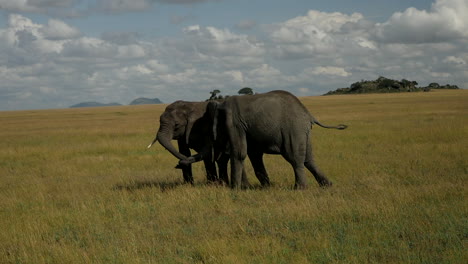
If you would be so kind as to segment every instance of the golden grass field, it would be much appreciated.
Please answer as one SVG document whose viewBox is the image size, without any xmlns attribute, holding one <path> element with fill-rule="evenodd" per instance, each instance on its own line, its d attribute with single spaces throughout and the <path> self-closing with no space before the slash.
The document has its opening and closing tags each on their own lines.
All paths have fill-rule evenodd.
<svg viewBox="0 0 468 264">
<path fill-rule="evenodd" d="M 335 184 L 332 188 L 320 189 L 310 173 L 309 189 L 302 191 L 293 191 L 294 177 L 291 166 L 279 156 L 264 156 L 273 186 L 266 189 L 260 189 L 248 161 L 249 180 L 257 187 L 243 191 L 234 191 L 225 187 L 207 185 L 202 163 L 194 165 L 195 186 L 183 185 L 181 172 L 173 168 L 178 161 L 158 144 L 148 151 L 146 147 L 154 137 L 164 105 L 0 112 L 0 263 L 438 263 L 467 263 L 468 217 L 467 187 L 468 177 L 468 90 L 439 91 L 412 93 L 305 97 L 301 99 L 317 119 L 326 124 L 346 123 L 350 127 L 344 131 L 329 130 L 318 127 L 312 128 L 312 138 L 317 164 Z"/>
</svg>

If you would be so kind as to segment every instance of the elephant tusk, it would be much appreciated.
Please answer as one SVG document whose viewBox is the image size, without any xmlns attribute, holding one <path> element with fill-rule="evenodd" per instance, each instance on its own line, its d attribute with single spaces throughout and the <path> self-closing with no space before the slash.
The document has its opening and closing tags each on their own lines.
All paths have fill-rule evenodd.
<svg viewBox="0 0 468 264">
<path fill-rule="evenodd" d="M 147 149 L 151 148 L 153 144 L 157 141 L 157 136 L 147 147 Z"/>
</svg>

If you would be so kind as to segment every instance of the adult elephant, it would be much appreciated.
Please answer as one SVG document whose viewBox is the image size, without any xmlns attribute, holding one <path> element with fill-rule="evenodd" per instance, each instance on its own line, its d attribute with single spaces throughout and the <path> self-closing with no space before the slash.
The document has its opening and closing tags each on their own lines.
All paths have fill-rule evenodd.
<svg viewBox="0 0 468 264">
<path fill-rule="evenodd" d="M 212 144 L 211 133 L 213 118 L 207 110 L 208 102 L 198 102 L 176 101 L 166 107 L 165 111 L 160 115 L 160 126 L 155 138 L 148 148 L 149 148 L 157 141 L 173 155 L 180 160 L 187 159 L 191 154 L 190 148 L 198 152 L 197 156 L 198 160 L 203 160 L 205 167 L 208 181 L 213 182 L 220 179 L 226 183 L 229 183 L 227 171 L 228 156 L 224 156 L 217 159 L 219 170 L 219 178 L 218 176 L 215 163 L 212 154 Z M 177 167 L 182 169 L 184 181 L 188 183 L 194 183 L 191 164 L 184 164 Z M 171 141 L 173 139 L 178 141 L 178 151 L 174 146 Z"/>
<path fill-rule="evenodd" d="M 332 182 L 321 172 L 314 162 L 310 140 L 311 125 L 316 124 L 324 128 L 345 129 L 347 125 L 329 126 L 323 125 L 312 116 L 298 98 L 286 91 L 274 91 L 262 94 L 229 97 L 223 102 L 211 102 L 216 109 L 213 122 L 213 138 L 217 141 L 228 141 L 230 146 L 231 174 L 231 184 L 232 188 L 239 188 L 246 155 L 250 159 L 256 175 L 262 185 L 269 185 L 270 181 L 263 162 L 263 154 L 280 154 L 293 166 L 295 177 L 295 188 L 301 189 L 307 187 L 304 166 L 312 173 L 320 186 L 331 186 Z M 192 162 L 196 160 L 191 157 L 181 162 Z"/>
</svg>

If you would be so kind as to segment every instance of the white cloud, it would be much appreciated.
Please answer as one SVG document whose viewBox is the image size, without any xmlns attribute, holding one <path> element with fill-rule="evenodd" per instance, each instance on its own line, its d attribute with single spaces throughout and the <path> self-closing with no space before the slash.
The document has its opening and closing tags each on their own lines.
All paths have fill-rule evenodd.
<svg viewBox="0 0 468 264">
<path fill-rule="evenodd" d="M 14 100 L 24 100 L 24 98 L 36 98 L 36 101 L 28 101 L 29 107 L 34 108 L 46 103 L 67 107 L 79 100 L 89 100 L 91 95 L 118 99 L 125 94 L 132 94 L 131 85 L 137 82 L 139 77 L 166 72 L 169 68 L 162 63 L 157 63 L 149 57 L 154 46 L 137 41 L 132 44 L 122 45 L 108 42 L 102 39 L 82 35 L 78 30 L 59 20 L 49 20 L 47 24 L 34 23 L 31 19 L 21 15 L 13 14 L 9 16 L 7 28 L 0 28 L 0 66 L 0 78 L 2 82 L 0 89 L 2 94 L 1 98 L 8 98 L 8 103 L 2 103 L 3 107 L 17 107 Z M 151 78 L 147 78 L 149 82 L 143 81 L 146 87 L 150 87 Z M 124 81 L 118 82 L 124 74 L 128 83 Z"/>
<path fill-rule="evenodd" d="M 259 41 L 254 37 L 244 34 L 237 34 L 227 29 L 220 29 L 213 27 L 202 27 L 198 25 L 192 25 L 183 29 L 184 36 L 180 39 L 174 39 L 169 43 L 164 43 L 164 52 L 170 52 L 173 60 L 177 59 L 187 65 L 183 67 L 191 67 L 196 64 L 201 65 L 210 65 L 211 68 L 219 70 L 231 70 L 243 67 L 254 67 L 263 63 L 266 50 L 263 42 Z"/>
<path fill-rule="evenodd" d="M 193 25 L 184 29 L 184 33 L 190 38 L 192 46 L 196 52 L 206 55 L 210 55 L 222 57 L 225 56 L 260 56 L 264 53 L 263 44 L 254 40 L 247 35 L 233 33 L 227 29 L 220 29 L 213 27 L 201 27 L 198 25 Z"/>
<path fill-rule="evenodd" d="M 45 26 L 33 23 L 32 20 L 20 15 L 13 14 L 9 16 L 8 23 L 8 28 L 0 31 L 0 40 L 2 43 L 4 49 L 8 49 L 8 52 L 16 53 L 22 49 L 28 52 L 38 53 L 46 53 L 59 52 L 63 43 L 49 40 L 45 38 L 44 33 Z"/>
<path fill-rule="evenodd" d="M 41 9 L 36 6 L 32 5 L 28 0 L 0 0 L 0 5 L 2 9 L 4 9 L 19 12 L 37 12 Z"/>
<path fill-rule="evenodd" d="M 409 8 L 402 12 L 395 13 L 387 22 L 377 25 L 376 36 L 379 41 L 391 43 L 433 43 L 450 41 L 454 39 L 465 38 L 468 36 L 468 4 L 467 0 L 437 0 L 432 6 L 431 11 L 421 10 L 414 8 Z"/>
<path fill-rule="evenodd" d="M 275 89 L 283 89 L 289 85 L 294 85 L 295 83 L 294 77 L 289 76 L 283 73 L 278 69 L 268 64 L 263 64 L 252 70 L 247 72 L 245 78 L 245 86 L 253 88 L 260 88 L 262 92 Z"/>
<path fill-rule="evenodd" d="M 255 77 L 267 77 L 277 76 L 281 75 L 281 72 L 277 69 L 267 64 L 264 64 L 259 67 L 251 71 L 250 71 L 249 75 Z"/>
<path fill-rule="evenodd" d="M 96 0 L 92 1 L 82 0 L 0 0 L 0 8 L 13 12 L 21 12 L 58 15 L 64 17 L 76 17 L 88 15 L 98 12 L 109 13 L 139 12 L 143 12 L 151 8 L 156 3 L 167 4 L 190 5 L 204 2 L 217 1 L 219 0 Z"/>
<path fill-rule="evenodd" d="M 360 36 L 359 36 L 355 38 L 354 39 L 355 43 L 361 47 L 363 48 L 367 48 L 372 50 L 376 50 L 377 48 L 376 44 L 372 41 L 364 37 Z"/>
<path fill-rule="evenodd" d="M 310 69 L 305 69 L 304 72 L 313 75 L 323 75 L 332 76 L 347 77 L 351 75 L 351 74 L 344 69 L 345 68 L 330 66 L 321 66 Z"/>
<path fill-rule="evenodd" d="M 326 38 L 327 35 L 331 33 L 338 33 L 344 24 L 351 22 L 356 23 L 364 17 L 361 14 L 355 13 L 349 16 L 338 12 L 333 13 L 329 13 L 312 10 L 307 13 L 307 16 L 300 16 L 286 21 L 286 22 L 279 24 L 277 29 L 272 34 L 273 38 L 279 42 L 292 43 L 302 42 L 304 39 L 319 40 Z"/>
<path fill-rule="evenodd" d="M 139 76 L 150 74 L 152 73 L 152 70 L 146 67 L 145 65 L 140 64 L 138 65 L 131 66 L 129 67 L 125 67 L 123 68 L 118 71 L 116 71 L 119 78 L 123 80 L 128 80 L 134 77 Z"/>
<path fill-rule="evenodd" d="M 153 72 L 158 73 L 165 73 L 169 71 L 169 67 L 166 65 L 162 63 L 155 59 L 151 59 L 153 60 L 150 60 L 146 63 L 147 67 L 151 69 Z"/>
<path fill-rule="evenodd" d="M 89 37 L 83 37 L 72 41 L 70 41 L 64 44 L 62 54 L 67 57 L 76 57 L 81 58 L 85 57 L 100 58 L 105 58 L 113 56 L 116 54 L 116 50 L 112 49 L 116 47 L 100 39 Z"/>
<path fill-rule="evenodd" d="M 51 19 L 48 21 L 48 25 L 41 28 L 41 32 L 46 39 L 55 40 L 71 39 L 79 37 L 81 34 L 79 30 L 75 28 L 68 25 L 62 21 L 55 19 Z"/>
<path fill-rule="evenodd" d="M 310 92 L 310 89 L 308 88 L 301 87 L 303 88 L 299 88 L 298 90 L 303 93 L 307 93 Z"/>
<path fill-rule="evenodd" d="M 40 92 L 44 94 L 52 94 L 57 92 L 55 88 L 44 86 L 40 86 L 39 89 Z"/>
<path fill-rule="evenodd" d="M 220 0 L 155 0 L 158 2 L 170 4 L 193 4 L 197 3 L 218 1 Z"/>
<path fill-rule="evenodd" d="M 133 58 L 143 58 L 146 54 L 144 49 L 142 46 L 135 44 L 131 44 L 133 45 L 122 45 L 117 47 L 117 49 L 118 51 L 116 56 L 119 58 L 124 58 L 128 59 Z"/>
<path fill-rule="evenodd" d="M 463 58 L 452 56 L 448 56 L 442 61 L 445 63 L 459 65 L 466 65 L 467 63 Z"/>
<path fill-rule="evenodd" d="M 430 75 L 435 78 L 439 79 L 443 79 L 450 78 L 451 74 L 447 72 L 431 72 Z"/>
<path fill-rule="evenodd" d="M 271 33 L 272 41 L 276 44 L 277 52 L 280 57 L 297 57 L 302 58 L 305 56 L 331 55 L 337 52 L 337 48 L 340 44 L 342 40 L 341 32 L 343 27 L 350 23 L 357 23 L 364 18 L 361 14 L 355 13 L 351 15 L 346 15 L 338 12 L 332 13 L 328 13 L 311 10 L 304 16 L 300 16 L 278 24 Z M 372 45 L 362 36 L 358 39 L 362 46 L 368 47 Z"/>
<path fill-rule="evenodd" d="M 8 26 L 9 26 L 8 30 L 10 30 L 14 32 L 23 31 L 27 31 L 37 36 L 39 31 L 39 30 L 42 26 L 38 24 L 34 24 L 29 18 L 16 14 L 11 14 L 8 19 Z"/>
<path fill-rule="evenodd" d="M 226 74 L 231 77 L 232 77 L 232 81 L 236 83 L 236 84 L 240 84 L 240 85 L 244 84 L 244 74 L 240 71 L 228 71 L 224 74 Z"/>
<path fill-rule="evenodd" d="M 189 26 L 183 29 L 183 31 L 184 33 L 189 35 L 190 34 L 199 35 L 201 28 L 199 25 L 193 25 Z"/>
<path fill-rule="evenodd" d="M 142 11 L 151 7 L 153 1 L 149 0 L 97 0 L 97 9 L 101 11 L 116 13 L 131 11 Z"/>
<path fill-rule="evenodd" d="M 79 12 L 76 10 L 68 11 L 66 9 L 75 8 L 77 4 L 82 4 L 82 0 L 0 0 L 0 8 L 8 11 L 15 12 L 38 13 L 43 14 L 54 13 L 59 12 L 57 13 L 63 12 L 63 15 L 68 15 Z"/>
</svg>

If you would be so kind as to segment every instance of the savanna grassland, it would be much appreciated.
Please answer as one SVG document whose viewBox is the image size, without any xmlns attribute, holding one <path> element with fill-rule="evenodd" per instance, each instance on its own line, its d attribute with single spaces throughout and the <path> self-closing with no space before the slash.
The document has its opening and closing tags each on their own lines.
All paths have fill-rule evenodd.
<svg viewBox="0 0 468 264">
<path fill-rule="evenodd" d="M 313 127 L 311 137 L 317 164 L 335 184 L 332 188 L 320 189 L 310 174 L 309 188 L 304 191 L 292 191 L 294 180 L 292 168 L 280 156 L 264 156 L 273 186 L 266 189 L 260 189 L 248 161 L 249 180 L 256 186 L 251 190 L 238 191 L 207 184 L 202 163 L 194 166 L 195 186 L 183 185 L 181 172 L 173 168 L 178 161 L 159 145 L 146 150 L 158 127 L 159 116 L 166 105 L 135 106 L 29 111 L 0 112 L 0 263 L 438 263 L 467 263 L 468 219 L 467 185 L 468 177 L 468 90 L 413 93 L 306 97 L 301 99 L 318 120 L 327 124 L 346 123 L 350 128 L 340 131 Z"/>
</svg>

